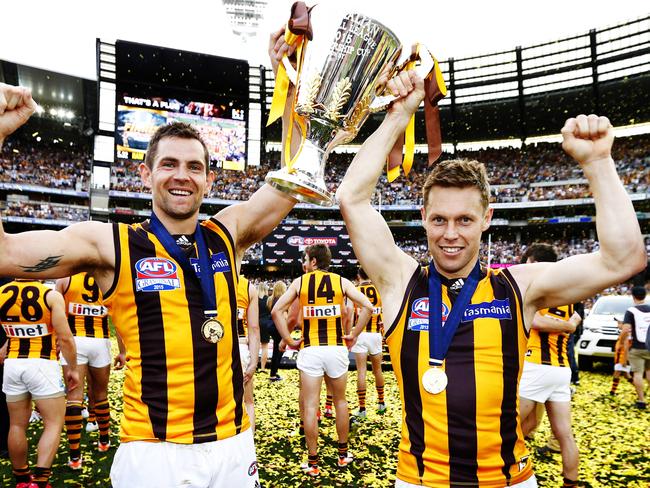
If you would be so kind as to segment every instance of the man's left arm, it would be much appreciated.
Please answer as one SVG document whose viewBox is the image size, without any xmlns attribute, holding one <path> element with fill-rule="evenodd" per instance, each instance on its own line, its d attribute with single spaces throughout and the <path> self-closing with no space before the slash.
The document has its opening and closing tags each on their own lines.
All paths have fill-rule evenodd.
<svg viewBox="0 0 650 488">
<path fill-rule="evenodd" d="M 538 263 L 514 266 L 510 269 L 525 296 L 527 312 L 576 302 L 587 298 L 608 287 L 622 282 L 644 269 L 647 263 L 647 257 L 635 211 L 628 195 L 618 176 L 611 152 L 614 135 L 612 126 L 606 117 L 599 117 L 593 114 L 588 116 L 583 115 L 567 120 L 562 130 L 563 149 L 579 163 L 589 183 L 596 209 L 596 224 L 600 250 L 594 253 L 572 256 L 555 263 Z"/>
<path fill-rule="evenodd" d="M 256 191 L 247 202 L 229 206 L 219 212 L 215 217 L 226 226 L 235 240 L 236 248 L 244 251 L 255 243 L 261 240 L 280 224 L 283 219 L 288 215 L 297 202 L 294 198 L 264 183 L 261 188 Z"/>
<path fill-rule="evenodd" d="M 265 183 L 261 188 L 257 190 L 247 202 L 227 207 L 218 213 L 215 217 L 226 226 L 233 237 L 239 254 L 238 261 L 240 261 L 246 249 L 266 236 L 284 219 L 296 204 L 297 200 Z M 301 139 L 301 134 L 295 124 L 291 124 L 292 99 L 295 95 L 295 87 L 290 85 L 282 121 L 282 151 L 279 164 L 284 167 L 285 153 L 285 142 L 291 130 L 291 158 L 299 150 Z M 284 55 L 291 56 L 295 50 L 296 46 L 287 44 L 284 38 L 284 26 L 270 35 L 268 50 L 269 57 L 274 73 L 277 73 L 277 68 Z"/>
<path fill-rule="evenodd" d="M 249 305 L 247 309 L 248 350 L 249 348 L 250 358 L 248 367 L 244 374 L 245 382 L 248 382 L 253 376 L 256 370 L 258 361 L 260 346 L 259 308 L 258 302 L 259 304 L 257 289 L 251 284 L 249 284 Z"/>
</svg>

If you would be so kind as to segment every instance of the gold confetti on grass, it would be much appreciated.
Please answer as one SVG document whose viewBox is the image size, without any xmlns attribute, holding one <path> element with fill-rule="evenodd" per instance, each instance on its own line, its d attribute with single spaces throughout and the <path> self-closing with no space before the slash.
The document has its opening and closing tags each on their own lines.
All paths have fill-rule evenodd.
<svg viewBox="0 0 650 488">
<path fill-rule="evenodd" d="M 323 474 L 318 482 L 308 478 L 300 470 L 300 464 L 306 460 L 306 450 L 298 431 L 298 373 L 294 370 L 281 370 L 284 381 L 269 383 L 268 374 L 259 372 L 255 376 L 255 393 L 258 424 L 255 436 L 262 487 L 269 488 L 330 486 L 353 487 L 394 487 L 400 422 L 399 395 L 392 371 L 385 372 L 386 382 L 385 391 L 388 409 L 382 417 L 376 413 L 376 392 L 372 375 L 368 374 L 367 408 L 369 417 L 355 428 L 348 446 L 357 459 L 348 470 L 339 470 L 335 465 L 337 439 L 334 420 L 321 420 L 319 446 Z M 610 397 L 611 376 L 608 368 L 604 367 L 593 373 L 581 373 L 581 381 L 573 400 L 573 426 L 580 452 L 580 478 L 588 488 L 644 488 L 650 485 L 650 463 L 647 452 L 650 415 L 634 408 L 635 394 L 632 386 L 622 380 L 616 397 Z M 82 448 L 84 452 L 84 469 L 80 474 L 67 469 L 67 447 L 63 439 L 53 467 L 52 488 L 110 487 L 109 474 L 115 448 L 99 456 L 94 449 L 98 433 L 82 432 Z M 550 429 L 546 418 L 529 446 L 540 488 L 561 486 L 561 459 L 559 454 L 539 456 L 535 451 L 544 445 Z M 123 372 L 113 371 L 109 388 L 112 411 L 111 443 L 118 446 L 118 421 L 121 411 L 121 388 Z M 0 463 L 0 486 L 12 486 L 13 480 L 9 461 L 2 459 Z M 356 385 L 356 372 L 350 372 L 347 393 L 351 411 L 357 408 Z M 42 423 L 30 425 L 30 464 L 35 465 L 35 438 L 41 431 Z M 326 398 L 323 387 L 321 406 Z"/>
</svg>

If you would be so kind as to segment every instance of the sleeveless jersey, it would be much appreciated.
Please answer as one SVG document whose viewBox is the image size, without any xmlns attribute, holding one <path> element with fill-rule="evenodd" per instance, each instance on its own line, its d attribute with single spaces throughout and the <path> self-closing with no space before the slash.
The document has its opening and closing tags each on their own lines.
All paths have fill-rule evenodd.
<svg viewBox="0 0 650 488">
<path fill-rule="evenodd" d="M 409 283 L 397 317 L 385 334 L 393 367 L 400 389 L 402 409 L 402 438 L 399 448 L 397 477 L 409 483 L 426 486 L 445 487 L 475 486 L 499 488 L 527 480 L 532 474 L 531 462 L 525 446 L 518 413 L 518 385 L 522 370 L 527 338 L 523 317 L 522 296 L 508 270 L 489 270 L 487 276 L 482 276 L 452 340 L 443 366 L 448 378 L 448 387 L 439 394 L 430 394 L 422 386 L 421 378 L 429 366 L 428 319 L 429 315 L 428 282 L 428 267 L 419 267 L 414 273 Z M 448 316 L 451 304 L 447 286 L 443 285 L 443 321 Z"/>
<path fill-rule="evenodd" d="M 50 309 L 45 300 L 47 294 L 52 290 L 38 281 L 17 280 L 0 287 L 0 322 L 9 340 L 7 358 L 38 358 L 50 360 L 57 360 L 55 338 Z"/>
<path fill-rule="evenodd" d="M 239 278 L 237 292 L 237 328 L 239 337 L 247 337 L 248 333 L 247 328 L 247 310 L 250 304 L 249 287 L 249 280 L 241 275 Z"/>
<path fill-rule="evenodd" d="M 86 273 L 80 273 L 70 277 L 69 284 L 63 295 L 64 296 L 68 321 L 73 336 L 109 339 L 108 310 L 103 304 L 100 290 L 93 276 Z"/>
<path fill-rule="evenodd" d="M 319 346 L 343 346 L 342 311 L 344 304 L 344 295 L 342 289 L 342 278 L 337 274 L 319 270 L 304 274 L 301 278 L 300 291 L 299 296 L 303 320 L 303 341 L 300 347 Z"/>
<path fill-rule="evenodd" d="M 115 281 L 104 296 L 104 302 L 126 347 L 128 366 L 123 387 L 124 411 L 121 426 L 121 442 L 140 440 L 159 440 L 185 444 L 208 442 L 231 437 L 249 428 L 250 424 L 243 405 L 243 378 L 237 336 L 236 312 L 237 278 L 234 243 L 226 228 L 214 218 L 200 224 L 209 251 L 216 293 L 218 319 L 224 327 L 224 335 L 216 345 L 203 339 L 202 326 L 205 320 L 201 286 L 195 273 L 189 274 L 170 255 L 151 231 L 149 222 L 138 224 L 114 224 L 114 243 L 116 252 Z M 201 272 L 194 246 L 190 251 L 190 262 L 194 269 Z"/>
<path fill-rule="evenodd" d="M 526 361 L 531 363 L 565 367 L 569 367 L 569 362 L 567 349 L 569 334 L 562 332 L 545 332 L 535 329 L 531 329 L 526 356 Z M 572 304 L 558 307 L 538 310 L 541 315 L 546 316 L 565 321 L 569 321 L 574 312 Z"/>
<path fill-rule="evenodd" d="M 380 333 L 383 324 L 382 319 L 382 304 L 380 296 L 375 286 L 369 283 L 357 285 L 357 289 L 367 297 L 373 306 L 372 316 L 366 325 L 365 332 Z M 355 314 L 358 319 L 358 309 L 355 305 Z"/>
</svg>

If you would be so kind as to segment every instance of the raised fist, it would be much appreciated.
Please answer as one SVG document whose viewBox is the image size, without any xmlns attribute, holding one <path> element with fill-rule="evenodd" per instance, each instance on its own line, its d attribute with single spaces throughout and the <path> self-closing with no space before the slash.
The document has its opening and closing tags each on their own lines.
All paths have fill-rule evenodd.
<svg viewBox="0 0 650 488">
<path fill-rule="evenodd" d="M 572 157 L 582 166 L 598 160 L 607 159 L 611 157 L 611 149 L 614 137 L 612 126 L 607 117 L 590 114 L 589 116 L 583 115 L 568 119 L 561 131 L 563 138 L 562 146 L 566 153 Z"/>
<path fill-rule="evenodd" d="M 17 87 L 0 83 L 0 143 L 28 120 L 31 115 L 35 112 L 37 105 L 32 98 L 31 91 L 23 87 Z"/>
</svg>

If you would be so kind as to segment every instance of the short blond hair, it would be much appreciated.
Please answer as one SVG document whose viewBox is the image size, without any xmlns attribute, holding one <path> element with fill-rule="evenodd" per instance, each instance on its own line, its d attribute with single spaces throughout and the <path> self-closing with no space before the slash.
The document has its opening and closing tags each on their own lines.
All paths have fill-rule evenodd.
<svg viewBox="0 0 650 488">
<path fill-rule="evenodd" d="M 425 208 L 427 206 L 430 192 L 432 187 L 436 186 L 450 188 L 463 188 L 472 187 L 480 191 L 482 205 L 486 211 L 489 206 L 490 192 L 490 187 L 487 172 L 484 164 L 475 160 L 459 159 L 453 159 L 440 162 L 434 166 L 431 172 L 426 179 L 423 189 L 423 200 Z"/>
</svg>

